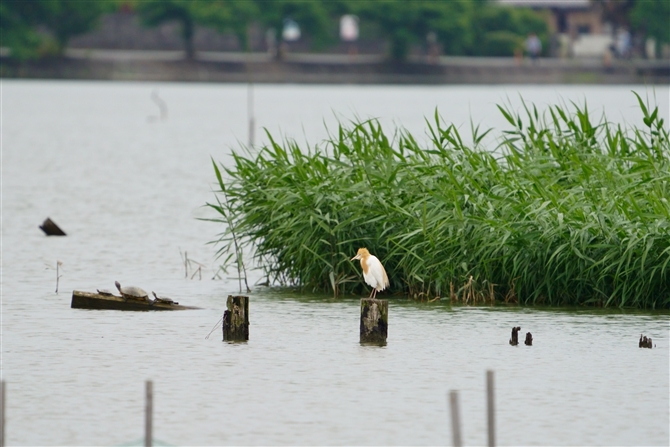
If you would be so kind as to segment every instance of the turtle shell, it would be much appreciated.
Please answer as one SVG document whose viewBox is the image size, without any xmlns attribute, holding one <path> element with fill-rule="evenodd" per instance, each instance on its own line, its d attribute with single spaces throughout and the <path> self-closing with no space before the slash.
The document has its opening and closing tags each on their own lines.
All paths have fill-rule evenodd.
<svg viewBox="0 0 670 447">
<path fill-rule="evenodd" d="M 138 287 L 130 286 L 125 286 L 120 289 L 122 295 L 126 297 L 139 299 L 144 298 L 148 298 L 147 292 L 142 289 Z"/>
</svg>

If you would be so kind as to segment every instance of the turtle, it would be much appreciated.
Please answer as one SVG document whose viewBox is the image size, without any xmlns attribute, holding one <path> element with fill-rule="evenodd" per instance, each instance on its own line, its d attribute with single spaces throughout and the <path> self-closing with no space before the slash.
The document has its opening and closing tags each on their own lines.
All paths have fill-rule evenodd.
<svg viewBox="0 0 670 447">
<path fill-rule="evenodd" d="M 111 291 L 107 289 L 97 289 L 95 290 L 99 293 L 97 294 L 108 296 L 114 296 L 114 293 Z"/>
<path fill-rule="evenodd" d="M 152 291 L 153 296 L 155 297 L 154 304 L 156 303 L 171 304 L 178 304 L 180 303 L 176 302 L 170 298 L 166 297 L 158 297 L 156 293 Z"/>
<path fill-rule="evenodd" d="M 142 300 L 149 301 L 148 294 L 142 289 L 138 287 L 130 286 L 122 287 L 118 281 L 115 281 L 115 285 L 121 294 L 124 299 Z"/>
</svg>

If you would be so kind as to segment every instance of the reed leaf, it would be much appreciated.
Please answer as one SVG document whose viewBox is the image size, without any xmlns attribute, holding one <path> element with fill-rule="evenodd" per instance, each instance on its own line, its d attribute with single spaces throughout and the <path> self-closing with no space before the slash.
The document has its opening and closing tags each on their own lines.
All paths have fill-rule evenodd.
<svg viewBox="0 0 670 447">
<path fill-rule="evenodd" d="M 422 300 L 447 294 L 452 301 L 464 300 L 468 303 L 515 302 L 522 304 L 585 305 L 654 308 L 670 308 L 670 150 L 667 127 L 658 116 L 658 110 L 637 96 L 642 114 L 642 126 L 626 128 L 608 123 L 605 117 L 594 123 L 586 105 L 552 106 L 544 113 L 524 102 L 522 116 L 508 107 L 497 106 L 509 126 L 498 134 L 496 147 L 482 147 L 491 130 L 482 131 L 471 123 L 473 147 L 466 144 L 455 126 L 443 122 L 436 110 L 433 120 L 426 120 L 428 141 L 424 143 L 401 128 L 388 135 L 375 119 L 342 125 L 321 145 L 303 148 L 291 140 L 277 141 L 267 132 L 269 144 L 257 150 L 235 150 L 231 165 L 222 169 L 214 163 L 217 200 L 209 206 L 219 214 L 210 220 L 222 227 L 218 243 L 221 257 L 231 250 L 255 253 L 255 263 L 276 283 L 339 295 L 366 292 L 358 266 L 349 261 L 359 247 L 366 247 L 383 261 L 390 278 L 392 292 Z"/>
</svg>

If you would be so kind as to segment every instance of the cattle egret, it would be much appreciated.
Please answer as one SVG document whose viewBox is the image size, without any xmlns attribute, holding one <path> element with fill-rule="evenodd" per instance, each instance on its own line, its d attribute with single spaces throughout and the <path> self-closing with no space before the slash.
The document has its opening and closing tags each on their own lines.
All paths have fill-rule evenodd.
<svg viewBox="0 0 670 447">
<path fill-rule="evenodd" d="M 350 260 L 359 260 L 363 271 L 363 276 L 366 283 L 373 288 L 370 298 L 376 297 L 377 291 L 381 291 L 390 285 L 385 269 L 377 257 L 373 255 L 365 248 L 360 248 L 355 256 Z"/>
</svg>

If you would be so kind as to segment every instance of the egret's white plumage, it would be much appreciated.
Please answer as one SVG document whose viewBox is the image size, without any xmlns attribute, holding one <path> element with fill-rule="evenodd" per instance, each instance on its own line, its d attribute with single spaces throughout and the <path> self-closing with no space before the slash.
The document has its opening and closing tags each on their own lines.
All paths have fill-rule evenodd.
<svg viewBox="0 0 670 447">
<path fill-rule="evenodd" d="M 390 285 L 385 269 L 377 257 L 373 255 L 365 248 L 360 248 L 355 256 L 350 260 L 359 260 L 363 271 L 363 276 L 366 283 L 373 288 L 370 297 L 375 297 L 377 291 L 381 291 Z"/>
</svg>

